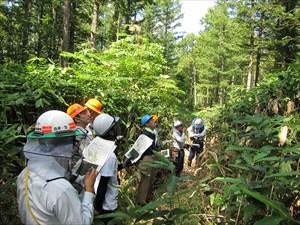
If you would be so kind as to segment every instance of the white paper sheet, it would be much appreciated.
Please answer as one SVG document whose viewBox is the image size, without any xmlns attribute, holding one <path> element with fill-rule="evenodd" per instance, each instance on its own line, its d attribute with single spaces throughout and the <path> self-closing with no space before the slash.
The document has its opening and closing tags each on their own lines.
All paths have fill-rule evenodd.
<svg viewBox="0 0 300 225">
<path fill-rule="evenodd" d="M 132 164 L 133 163 L 137 162 L 145 151 L 152 145 L 153 141 L 152 139 L 143 134 L 138 137 L 138 138 L 131 148 L 126 152 L 125 157 L 131 160 Z"/>
<path fill-rule="evenodd" d="M 90 144 L 83 150 L 83 154 L 84 160 L 85 161 L 92 164 L 98 165 L 97 170 L 97 171 L 101 171 L 100 170 L 107 160 L 112 153 L 116 148 L 115 142 L 113 141 L 106 140 L 99 137 L 96 137 L 96 138 L 92 140 Z"/>
</svg>

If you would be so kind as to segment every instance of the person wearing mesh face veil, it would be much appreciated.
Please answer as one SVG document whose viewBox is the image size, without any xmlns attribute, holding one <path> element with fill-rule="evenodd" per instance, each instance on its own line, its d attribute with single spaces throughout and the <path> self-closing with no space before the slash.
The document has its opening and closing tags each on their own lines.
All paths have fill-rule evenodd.
<svg viewBox="0 0 300 225">
<path fill-rule="evenodd" d="M 20 174 L 17 179 L 17 195 L 18 207 L 21 221 L 25 224 L 92 224 L 94 213 L 93 201 L 95 196 L 93 192 L 93 188 L 95 180 L 98 174 L 95 170 L 89 171 L 85 176 L 85 189 L 82 200 L 79 199 L 78 193 L 74 188 L 69 181 L 71 170 L 71 161 L 74 150 L 74 138 L 83 134 L 76 126 L 72 118 L 63 112 L 55 110 L 44 112 L 37 120 L 34 131 L 27 136 L 27 142 L 23 150 L 25 156 L 27 160 L 27 165 Z"/>
</svg>

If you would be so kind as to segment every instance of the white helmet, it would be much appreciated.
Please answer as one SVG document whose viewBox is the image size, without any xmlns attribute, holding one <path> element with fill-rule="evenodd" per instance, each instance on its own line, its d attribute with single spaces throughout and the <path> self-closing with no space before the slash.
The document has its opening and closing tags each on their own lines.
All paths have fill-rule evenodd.
<svg viewBox="0 0 300 225">
<path fill-rule="evenodd" d="M 64 112 L 56 110 L 51 110 L 44 113 L 38 118 L 36 123 L 35 125 L 35 129 L 33 132 L 29 133 L 28 138 L 33 139 L 53 138 L 60 137 L 65 137 L 81 135 L 83 134 L 76 126 L 73 120 L 69 115 Z"/>
<path fill-rule="evenodd" d="M 176 128 L 183 125 L 183 123 L 181 121 L 177 120 L 174 122 L 174 127 Z"/>
<path fill-rule="evenodd" d="M 118 117 L 114 117 L 104 113 L 102 113 L 98 115 L 93 122 L 92 126 L 94 131 L 95 131 L 96 135 L 101 136 L 105 135 L 113 126 L 118 120 L 119 119 Z"/>
<path fill-rule="evenodd" d="M 202 119 L 198 118 L 195 120 L 195 125 L 199 125 L 202 124 Z"/>
</svg>

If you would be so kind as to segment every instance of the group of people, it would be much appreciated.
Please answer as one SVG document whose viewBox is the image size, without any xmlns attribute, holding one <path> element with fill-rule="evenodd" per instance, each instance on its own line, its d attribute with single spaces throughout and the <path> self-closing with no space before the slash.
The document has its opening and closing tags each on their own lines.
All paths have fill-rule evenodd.
<svg viewBox="0 0 300 225">
<path fill-rule="evenodd" d="M 26 166 L 17 178 L 17 196 L 20 218 L 24 224 L 92 224 L 95 213 L 102 214 L 113 212 L 118 208 L 118 171 L 134 164 L 131 160 L 125 158 L 124 163 L 119 163 L 115 152 L 111 153 L 102 167 L 98 170 L 91 168 L 82 175 L 83 160 L 83 151 L 97 137 L 117 143 L 121 136 L 121 130 L 118 122 L 119 118 L 102 112 L 102 103 L 96 99 L 90 99 L 83 105 L 76 103 L 72 105 L 64 112 L 57 110 L 51 110 L 40 115 L 36 122 L 34 131 L 28 134 L 26 143 L 23 149 L 26 160 Z M 144 129 L 142 134 L 151 139 L 151 144 L 141 155 L 139 161 L 135 164 L 141 172 L 141 178 L 136 191 L 136 204 L 142 205 L 151 201 L 153 184 L 156 176 L 156 169 L 144 165 L 156 159 L 154 152 L 159 150 L 158 132 L 157 128 L 160 118 L 156 115 L 147 115 L 141 117 L 141 124 Z M 205 127 L 202 119 L 197 118 L 192 121 L 192 126 L 188 128 L 189 138 L 193 144 L 187 145 L 185 138 L 183 122 L 178 121 L 174 122 L 173 136 L 174 142 L 171 151 L 171 159 L 176 166 L 176 175 L 179 176 L 183 168 L 184 154 L 184 148 L 189 148 L 190 152 L 189 161 L 189 166 L 202 144 L 203 149 L 203 138 L 205 134 Z M 103 218 L 102 220 L 106 225 L 111 218 Z M 202 140 L 199 145 L 195 142 L 198 137 Z"/>
</svg>

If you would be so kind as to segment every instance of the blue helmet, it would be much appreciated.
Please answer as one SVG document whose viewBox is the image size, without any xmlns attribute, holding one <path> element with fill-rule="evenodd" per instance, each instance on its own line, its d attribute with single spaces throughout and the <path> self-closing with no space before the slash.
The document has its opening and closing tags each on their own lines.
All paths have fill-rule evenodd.
<svg viewBox="0 0 300 225">
<path fill-rule="evenodd" d="M 152 119 L 152 116 L 148 114 L 147 114 L 143 116 L 142 115 L 141 122 L 142 127 L 143 126 Z"/>
<path fill-rule="evenodd" d="M 204 121 L 200 118 L 194 118 L 192 122 L 192 125 L 194 129 L 199 129 L 204 127 Z"/>
</svg>

